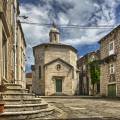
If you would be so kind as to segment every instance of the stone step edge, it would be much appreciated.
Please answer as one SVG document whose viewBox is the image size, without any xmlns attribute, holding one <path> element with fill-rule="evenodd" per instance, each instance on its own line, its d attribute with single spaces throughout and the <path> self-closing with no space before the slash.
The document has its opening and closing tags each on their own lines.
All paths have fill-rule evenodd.
<svg viewBox="0 0 120 120">
<path fill-rule="evenodd" d="M 24 91 L 28 91 L 28 89 L 18 88 L 7 88 L 6 92 L 7 91 L 12 90 L 17 90 L 18 91 L 19 90 Z"/>
<path fill-rule="evenodd" d="M 10 83 L 6 83 L 3 85 L 8 86 L 21 86 L 22 88 L 22 85 Z"/>
<path fill-rule="evenodd" d="M 31 95 L 35 96 L 35 94 L 31 93 L 2 93 L 2 95 Z"/>
<path fill-rule="evenodd" d="M 23 99 L 23 101 L 31 101 L 34 100 L 32 101 L 37 100 L 43 100 L 40 98 L 33 98 L 31 99 Z"/>
<path fill-rule="evenodd" d="M 53 109 L 55 108 L 52 107 L 48 108 L 40 110 L 28 111 L 14 112 L 4 112 L 0 114 L 0 117 L 5 116 L 9 116 L 14 115 L 15 116 L 20 115 L 24 115 L 35 114 L 43 112 L 50 112 L 55 110 Z"/>
<path fill-rule="evenodd" d="M 37 98 L 27 99 L 14 99 L 10 98 L 12 99 L 4 99 L 4 101 L 30 101 L 41 100 L 39 101 L 43 100 L 41 98 Z"/>
<path fill-rule="evenodd" d="M 5 108 L 15 108 L 13 107 L 18 108 L 23 107 L 27 107 L 40 106 L 49 105 L 47 103 L 43 103 L 43 102 L 39 104 L 24 104 L 16 105 L 18 104 L 14 105 L 5 105 Z"/>
<path fill-rule="evenodd" d="M 101 99 L 103 97 L 99 96 L 39 96 L 43 99 L 45 99 L 52 98 L 50 99 L 54 98 L 58 99 L 56 98 L 61 99 L 83 99 L 81 98 L 86 99 Z"/>
</svg>

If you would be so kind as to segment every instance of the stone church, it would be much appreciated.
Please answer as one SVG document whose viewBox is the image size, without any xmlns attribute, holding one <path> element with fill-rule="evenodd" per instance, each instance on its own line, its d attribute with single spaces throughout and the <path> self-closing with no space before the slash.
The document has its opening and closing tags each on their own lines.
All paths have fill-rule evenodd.
<svg viewBox="0 0 120 120">
<path fill-rule="evenodd" d="M 51 29 L 49 33 L 49 43 L 44 43 L 33 47 L 33 52 L 35 59 L 35 64 L 36 65 L 32 66 L 33 76 L 33 84 L 32 86 L 33 92 L 39 95 L 72 95 L 77 94 L 78 87 L 78 77 L 77 60 L 77 50 L 73 47 L 69 45 L 63 44 L 60 43 L 60 33 L 55 24 L 53 24 Z"/>
</svg>

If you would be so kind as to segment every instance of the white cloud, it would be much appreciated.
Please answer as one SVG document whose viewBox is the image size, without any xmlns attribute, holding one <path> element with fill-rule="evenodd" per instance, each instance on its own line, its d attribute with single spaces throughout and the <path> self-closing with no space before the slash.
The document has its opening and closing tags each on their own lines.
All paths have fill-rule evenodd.
<svg viewBox="0 0 120 120">
<path fill-rule="evenodd" d="M 67 11 L 65 12 L 64 12 L 58 8 L 60 7 L 58 5 L 56 8 L 57 12 L 56 12 L 51 3 L 54 0 L 46 0 L 46 5 L 41 6 L 39 2 L 38 5 L 37 5 L 26 3 L 27 4 L 22 4 L 20 8 L 21 14 L 21 15 L 25 15 L 29 17 L 27 21 L 32 22 L 44 24 L 48 23 L 48 24 L 52 22 L 52 20 L 55 20 L 57 24 L 68 24 L 85 25 L 89 26 L 90 25 L 112 25 L 116 24 L 115 11 L 115 9 L 118 4 L 118 0 L 70 0 L 56 0 L 58 4 L 59 5 L 61 5 L 62 9 Z M 64 43 L 70 44 L 76 46 L 76 45 L 91 44 L 95 42 L 96 42 L 108 32 L 108 30 L 104 29 L 69 29 L 65 28 L 67 29 L 61 29 L 62 33 L 61 34 L 61 42 Z M 28 46 L 27 50 L 28 56 L 31 60 L 28 59 L 28 63 L 34 63 L 33 59 L 32 54 L 30 54 L 32 50 L 31 47 L 44 42 L 48 42 L 49 40 L 49 27 L 41 26 L 35 26 L 22 24 L 23 28 L 27 42 Z M 56 13 L 58 18 L 55 18 L 56 16 L 55 17 Z M 65 9 L 67 7 L 70 9 Z"/>
<path fill-rule="evenodd" d="M 58 15 L 59 19 L 59 23 L 61 23 L 65 25 L 66 23 L 66 26 L 69 22 L 69 19 L 66 14 L 62 13 L 59 13 Z"/>
</svg>

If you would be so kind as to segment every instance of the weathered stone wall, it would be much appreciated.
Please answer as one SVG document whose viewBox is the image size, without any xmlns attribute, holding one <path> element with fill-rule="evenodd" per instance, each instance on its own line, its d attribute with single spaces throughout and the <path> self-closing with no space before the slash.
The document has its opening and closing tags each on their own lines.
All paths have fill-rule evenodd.
<svg viewBox="0 0 120 120">
<path fill-rule="evenodd" d="M 115 72 L 116 76 L 117 90 L 117 96 L 120 96 L 120 30 L 119 28 L 116 34 L 116 38 L 117 36 L 115 44 L 117 56 L 116 64 L 115 67 L 116 67 Z"/>
<path fill-rule="evenodd" d="M 70 58 L 69 49 L 65 48 L 60 48 L 56 46 L 54 47 L 49 47 L 45 48 L 45 64 L 58 58 L 61 58 L 65 61 L 69 63 L 70 63 Z"/>
<path fill-rule="evenodd" d="M 44 73 L 44 62 L 45 56 L 44 58 L 45 54 L 44 47 L 38 47 L 37 49 L 36 47 L 35 53 L 34 57 L 35 55 L 35 76 L 34 81 L 33 88 L 36 88 L 34 90 L 36 94 L 40 94 L 44 95 L 45 93 L 45 88 Z M 41 80 L 39 77 L 39 66 L 41 66 Z"/>
<path fill-rule="evenodd" d="M 101 56 L 101 60 L 102 60 L 107 57 L 109 56 L 109 43 L 112 41 L 114 41 L 115 49 L 115 54 L 117 55 L 117 59 L 114 61 L 112 61 L 108 63 L 101 64 L 101 73 L 100 82 L 101 88 L 100 86 L 101 95 L 103 95 L 107 96 L 108 94 L 108 85 L 112 84 L 116 84 L 117 86 L 116 90 L 117 94 L 117 96 L 120 96 L 120 31 L 118 27 L 117 29 L 113 30 L 109 35 L 100 42 L 100 48 Z M 115 67 L 115 77 L 116 81 L 114 82 L 109 82 L 110 76 L 110 72 L 109 67 L 111 63 L 114 63 Z"/>
</svg>

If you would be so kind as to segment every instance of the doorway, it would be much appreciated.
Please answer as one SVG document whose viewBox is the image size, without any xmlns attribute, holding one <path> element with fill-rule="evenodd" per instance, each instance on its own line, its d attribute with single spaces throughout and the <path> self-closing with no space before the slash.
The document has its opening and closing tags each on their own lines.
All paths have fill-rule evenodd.
<svg viewBox="0 0 120 120">
<path fill-rule="evenodd" d="M 62 93 L 62 79 L 56 79 L 56 93 Z"/>
<path fill-rule="evenodd" d="M 116 95 L 116 85 L 114 84 L 110 85 L 108 85 L 108 96 L 115 97 Z"/>
</svg>

